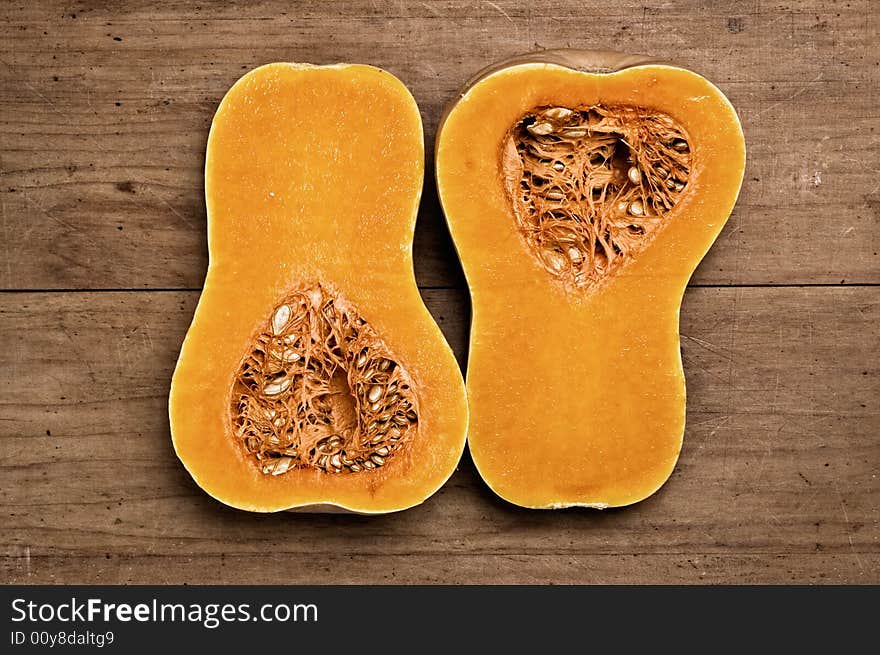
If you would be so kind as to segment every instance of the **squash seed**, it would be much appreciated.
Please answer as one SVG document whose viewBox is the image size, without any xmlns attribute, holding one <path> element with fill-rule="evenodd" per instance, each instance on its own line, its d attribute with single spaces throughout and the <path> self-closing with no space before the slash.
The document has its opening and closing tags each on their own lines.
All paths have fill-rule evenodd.
<svg viewBox="0 0 880 655">
<path fill-rule="evenodd" d="M 629 213 L 635 216 L 640 216 L 644 215 L 644 206 L 641 200 L 634 200 L 629 206 Z"/>
<path fill-rule="evenodd" d="M 550 123 L 545 122 L 541 123 L 538 123 L 527 126 L 528 131 L 535 135 L 545 135 L 549 134 L 553 131 L 553 127 Z"/>
<path fill-rule="evenodd" d="M 275 311 L 273 315 L 272 324 L 273 331 L 276 335 L 281 334 L 284 328 L 290 319 L 291 311 L 290 307 L 287 305 L 280 305 Z"/>
<path fill-rule="evenodd" d="M 567 120 L 575 113 L 570 109 L 563 107 L 553 107 L 545 110 L 545 116 L 553 119 L 559 121 Z"/>
<path fill-rule="evenodd" d="M 276 476 L 287 472 L 293 464 L 294 460 L 292 457 L 279 457 L 271 460 L 263 466 L 263 473 L 267 473 Z"/>
<path fill-rule="evenodd" d="M 278 381 L 267 383 L 263 389 L 263 393 L 267 396 L 277 395 L 287 390 L 291 385 L 290 379 L 285 378 Z"/>
<path fill-rule="evenodd" d="M 563 270 L 567 266 L 566 258 L 560 253 L 554 250 L 543 250 L 542 258 L 548 267 L 552 270 L 558 272 Z"/>
</svg>

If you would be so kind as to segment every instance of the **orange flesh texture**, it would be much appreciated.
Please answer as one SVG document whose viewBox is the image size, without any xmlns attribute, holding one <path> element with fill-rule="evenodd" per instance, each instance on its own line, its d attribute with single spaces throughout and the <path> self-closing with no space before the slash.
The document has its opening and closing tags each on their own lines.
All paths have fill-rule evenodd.
<svg viewBox="0 0 880 655">
<path fill-rule="evenodd" d="M 671 474 L 682 445 L 685 417 L 685 386 L 678 335 L 679 308 L 687 281 L 723 226 L 734 205 L 742 180 L 745 156 L 743 136 L 735 111 L 718 89 L 697 74 L 675 67 L 646 65 L 607 74 L 591 74 L 556 65 L 534 64 L 506 68 L 476 83 L 452 109 L 440 129 L 437 148 L 437 176 L 440 198 L 470 286 L 473 307 L 467 383 L 470 408 L 469 449 L 482 476 L 494 491 L 512 503 L 528 507 L 549 508 L 577 505 L 600 507 L 629 505 L 653 494 Z M 597 104 L 642 106 L 670 115 L 686 130 L 693 158 L 688 186 L 651 243 L 597 290 L 568 290 L 543 269 L 520 233 L 504 185 L 500 151 L 509 130 L 536 106 L 583 107 Z"/>
<path fill-rule="evenodd" d="M 183 346 L 172 384 L 169 409 L 175 451 L 205 492 L 234 507 L 256 511 L 274 511 L 307 506 L 371 513 L 399 510 L 420 503 L 442 485 L 456 467 L 464 445 L 467 417 L 464 385 L 454 356 L 424 305 L 414 280 L 411 247 L 423 176 L 424 143 L 419 110 L 403 83 L 380 69 L 357 65 L 318 67 L 272 63 L 248 73 L 232 87 L 219 106 L 209 136 L 206 159 L 206 192 L 210 262 L 202 296 Z M 332 284 L 376 330 L 414 380 L 419 399 L 419 431 L 410 447 L 377 470 L 337 475 L 304 468 L 276 476 L 262 474 L 234 436 L 230 415 L 230 392 L 235 374 L 257 332 L 285 293 L 301 285 L 317 282 Z"/>
</svg>

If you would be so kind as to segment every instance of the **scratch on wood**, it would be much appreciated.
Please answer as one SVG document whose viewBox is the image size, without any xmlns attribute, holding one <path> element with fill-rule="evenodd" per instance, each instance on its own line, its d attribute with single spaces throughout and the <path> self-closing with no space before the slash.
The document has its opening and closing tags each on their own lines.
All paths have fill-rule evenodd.
<svg viewBox="0 0 880 655">
<path fill-rule="evenodd" d="M 60 225 L 72 231 L 82 233 L 81 229 L 63 220 L 58 218 L 29 197 L 27 193 L 22 192 L 21 195 L 25 200 L 29 204 L 35 208 L 46 217 Z"/>
<path fill-rule="evenodd" d="M 778 107 L 800 96 L 810 89 L 814 85 L 822 80 L 822 75 L 820 74 L 806 85 L 785 98 L 766 107 L 755 114 L 753 118 L 757 118 Z"/>
<path fill-rule="evenodd" d="M 19 74 L 15 67 L 3 60 L 0 60 L 0 62 L 4 65 L 11 71 L 16 74 L 19 82 L 34 95 L 39 98 L 55 112 L 59 114 L 63 115 L 54 102 L 50 99 L 41 93 L 23 78 L 23 76 Z"/>
<path fill-rule="evenodd" d="M 163 198 L 150 189 L 147 185 L 146 190 L 161 203 L 168 207 L 169 210 L 189 227 L 193 228 L 195 227 L 194 223 L 193 223 L 177 210 L 168 202 Z"/>
<path fill-rule="evenodd" d="M 732 357 L 717 349 L 717 347 L 706 341 L 698 338 L 683 334 L 681 334 L 681 338 L 687 339 L 696 343 L 706 350 L 728 361 L 733 361 Z"/>
<path fill-rule="evenodd" d="M 856 560 L 858 566 L 861 573 L 864 573 L 864 567 L 858 552 L 856 550 L 853 542 L 851 525 L 844 498 L 839 489 L 837 482 L 835 480 L 834 487 L 838 496 L 841 509 L 846 526 L 847 537 L 850 549 Z"/>
<path fill-rule="evenodd" d="M 499 6 L 493 2 L 486 0 L 485 3 L 489 5 L 506 18 L 509 22 L 513 23 L 514 22 L 510 16 Z"/>
<path fill-rule="evenodd" d="M 59 314 L 58 320 L 61 333 L 69 344 L 71 352 L 76 355 L 78 360 L 85 363 L 88 375 L 92 382 L 97 383 L 98 378 L 93 364 L 93 360 L 71 335 L 72 330 L 67 326 L 66 321 L 65 314 Z"/>
<path fill-rule="evenodd" d="M 708 438 L 712 438 L 722 427 L 728 423 L 731 417 L 726 415 L 711 431 Z"/>
</svg>

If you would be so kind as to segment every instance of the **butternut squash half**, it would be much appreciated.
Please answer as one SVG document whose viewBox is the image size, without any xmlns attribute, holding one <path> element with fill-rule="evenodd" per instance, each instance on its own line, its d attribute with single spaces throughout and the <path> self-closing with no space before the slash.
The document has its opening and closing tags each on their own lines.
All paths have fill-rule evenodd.
<svg viewBox="0 0 880 655">
<path fill-rule="evenodd" d="M 364 65 L 313 66 L 279 63 L 263 66 L 242 77 L 223 98 L 214 118 L 207 146 L 205 178 L 210 262 L 204 287 L 173 377 L 168 405 L 174 448 L 187 470 L 206 493 L 235 508 L 263 512 L 293 509 L 377 513 L 401 510 L 420 503 L 438 489 L 455 469 L 464 447 L 467 417 L 464 383 L 454 356 L 422 301 L 414 277 L 411 248 L 424 171 L 423 131 L 417 105 L 403 84 L 387 72 Z"/>
<path fill-rule="evenodd" d="M 470 409 L 469 448 L 480 474 L 496 493 L 514 504 L 535 508 L 624 506 L 642 500 L 657 490 L 671 474 L 682 445 L 685 417 L 685 382 L 680 354 L 678 326 L 681 299 L 689 278 L 728 218 L 741 186 L 745 156 L 743 133 L 734 108 L 714 85 L 691 71 L 614 53 L 552 51 L 508 61 L 478 75 L 450 108 L 438 131 L 435 173 L 441 202 L 469 284 L 473 305 L 467 384 Z"/>
</svg>

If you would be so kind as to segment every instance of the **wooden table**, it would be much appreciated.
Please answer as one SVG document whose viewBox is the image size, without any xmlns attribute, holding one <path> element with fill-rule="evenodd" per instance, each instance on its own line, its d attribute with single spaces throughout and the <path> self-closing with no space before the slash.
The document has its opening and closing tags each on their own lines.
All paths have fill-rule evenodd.
<svg viewBox="0 0 880 655">
<path fill-rule="evenodd" d="M 582 2 L 262 2 L 250 7 L 181 2 L 126 3 L 19 2 L 2 2 L 3 35 L 0 39 L 0 193 L 3 249 L 0 264 L 0 418 L 2 583 L 695 583 L 880 583 L 880 427 L 878 370 L 880 165 L 878 108 L 880 2 L 606 2 L 604 14 Z M 662 56 L 701 71 L 721 87 L 741 113 L 750 154 L 739 206 L 687 290 L 681 316 L 682 347 L 689 392 L 686 443 L 677 471 L 660 493 L 633 508 L 611 511 L 528 512 L 505 504 L 484 487 L 467 455 L 450 482 L 424 505 L 401 514 L 378 517 L 246 514 L 223 506 L 199 491 L 172 453 L 167 415 L 169 380 L 205 274 L 207 258 L 202 176 L 207 129 L 220 98 L 241 73 L 267 61 L 364 62 L 387 68 L 409 85 L 422 109 L 429 149 L 442 106 L 470 74 L 494 60 L 533 48 L 607 47 Z M 464 364 L 469 308 L 466 288 L 440 210 L 429 172 L 415 242 L 416 273 L 426 301 Z"/>
</svg>

